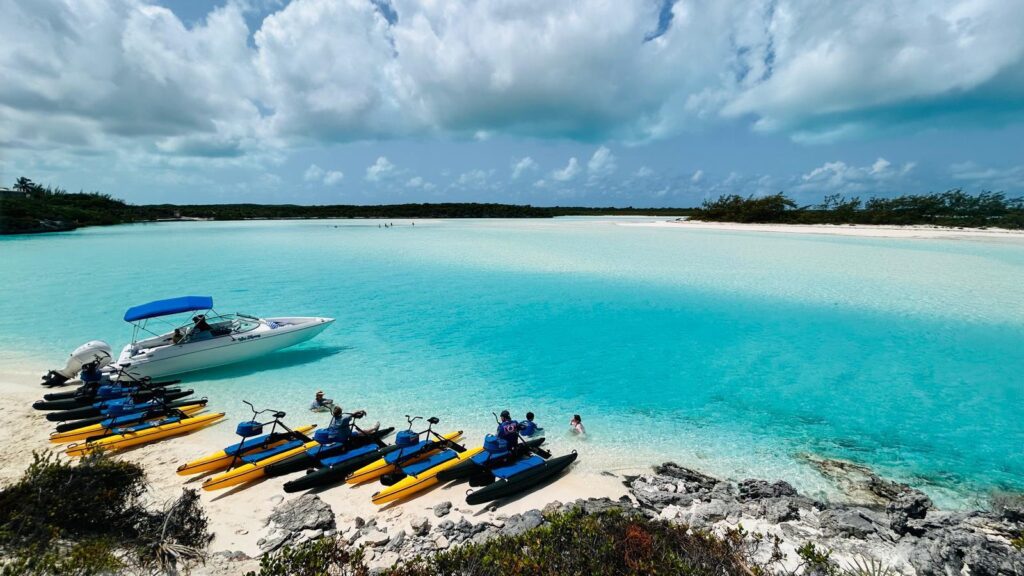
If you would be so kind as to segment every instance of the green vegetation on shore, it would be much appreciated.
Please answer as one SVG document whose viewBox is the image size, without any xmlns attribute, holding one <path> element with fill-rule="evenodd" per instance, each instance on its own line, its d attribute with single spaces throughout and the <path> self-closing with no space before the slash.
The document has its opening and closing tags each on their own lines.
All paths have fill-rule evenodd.
<svg viewBox="0 0 1024 576">
<path fill-rule="evenodd" d="M 924 225 L 954 227 L 995 227 L 1013 229 L 1024 229 L 1024 198 L 1011 199 L 1002 193 L 988 192 L 972 195 L 958 189 L 934 194 L 866 199 L 830 195 L 819 205 L 801 206 L 783 193 L 760 197 L 729 195 L 706 201 L 698 208 L 545 207 L 488 203 L 437 203 L 378 205 L 326 205 L 306 206 L 286 204 L 132 205 L 101 193 L 69 193 L 62 189 L 39 185 L 26 178 L 19 178 L 13 189 L 0 191 L 0 234 L 20 234 L 72 230 L 80 227 L 181 219 L 235 220 L 256 219 L 403 218 L 547 218 L 571 215 L 641 215 L 675 217 L 687 216 L 695 220 L 748 223 Z"/>
<path fill-rule="evenodd" d="M 69 193 L 63 189 L 41 186 L 25 178 L 19 178 L 12 190 L 0 192 L 0 234 L 19 234 L 73 230 L 79 227 L 180 219 L 240 220 L 253 219 L 401 218 L 547 218 L 569 215 L 633 215 L 686 216 L 692 210 L 675 208 L 557 207 L 543 207 L 489 203 L 436 203 L 380 205 L 320 205 L 316 206 L 245 204 L 176 205 L 170 204 L 148 205 L 132 205 L 100 193 Z"/>
<path fill-rule="evenodd" d="M 136 573 L 169 573 L 201 558 L 212 536 L 207 531 L 207 517 L 200 506 L 198 491 L 185 489 L 181 497 L 164 508 L 155 510 L 144 507 L 141 499 L 146 489 L 146 475 L 137 464 L 112 459 L 104 454 L 90 455 L 73 464 L 49 455 L 34 454 L 34 460 L 18 482 L 0 489 L 0 576 Z"/>
<path fill-rule="evenodd" d="M 894 198 L 873 198 L 863 201 L 859 197 L 848 198 L 838 195 L 829 195 L 821 205 L 799 207 L 795 201 L 782 193 L 761 197 L 729 195 L 706 201 L 691 215 L 691 219 L 705 221 L 749 223 L 913 225 L 932 225 L 950 227 L 993 227 L 1013 229 L 1024 229 L 1024 198 L 1009 199 L 1002 193 L 985 192 L 975 195 L 967 194 L 958 188 L 943 193 L 901 196 Z"/>
</svg>

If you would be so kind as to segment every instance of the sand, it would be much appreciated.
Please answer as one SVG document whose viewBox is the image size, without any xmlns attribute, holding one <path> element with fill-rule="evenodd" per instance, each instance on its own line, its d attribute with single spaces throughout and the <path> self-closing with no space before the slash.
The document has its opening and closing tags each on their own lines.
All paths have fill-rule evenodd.
<svg viewBox="0 0 1024 576">
<path fill-rule="evenodd" d="M 378 525 L 388 526 L 389 533 L 408 528 L 410 518 L 424 515 L 436 522 L 431 509 L 440 502 L 449 501 L 455 505 L 448 517 L 457 523 L 463 515 L 474 523 L 537 508 L 554 501 L 567 502 L 580 498 L 601 497 L 618 498 L 628 492 L 621 478 L 597 473 L 571 471 L 552 484 L 492 510 L 482 506 L 467 506 L 464 501 L 465 485 L 437 487 L 405 502 L 383 507 L 373 505 L 369 498 L 380 486 L 375 483 L 357 487 L 339 486 L 317 494 L 334 509 L 339 530 L 353 524 L 356 517 L 377 518 Z M 59 446 L 48 442 L 48 434 L 53 428 L 40 411 L 31 408 L 31 404 L 49 390 L 38 385 L 39 377 L 46 370 L 37 362 L 8 363 L 17 367 L 0 374 L 0 486 L 17 479 L 32 460 L 32 451 L 51 450 Z M 266 519 L 278 502 L 300 496 L 283 492 L 282 485 L 294 475 L 279 478 L 266 479 L 237 488 L 214 492 L 201 492 L 203 504 L 210 518 L 210 527 L 215 536 L 209 552 L 240 551 L 255 559 L 260 553 L 257 541 L 266 534 Z M 178 465 L 238 441 L 233 432 L 236 422 L 227 418 L 220 423 L 189 435 L 168 439 L 117 453 L 117 457 L 137 462 L 146 470 L 150 484 L 147 496 L 153 504 L 167 502 L 177 497 L 183 487 L 199 488 L 204 476 L 182 477 L 174 473 Z M 227 562 L 221 559 L 215 559 L 192 573 L 218 575 L 239 574 L 258 567 L 258 561 Z M 210 393 L 209 411 L 217 411 L 219 398 Z M 197 397 L 207 392 L 199 388 Z"/>
<path fill-rule="evenodd" d="M 953 239 L 998 240 L 1024 243 L 1024 231 L 993 228 L 954 228 L 919 225 L 907 226 L 885 225 L 775 224 L 755 224 L 720 222 L 708 222 L 673 219 L 669 220 L 649 222 L 615 222 L 621 226 L 666 227 L 685 229 L 721 231 L 770 232 L 776 233 L 833 235 L 881 238 L 925 239 Z"/>
</svg>

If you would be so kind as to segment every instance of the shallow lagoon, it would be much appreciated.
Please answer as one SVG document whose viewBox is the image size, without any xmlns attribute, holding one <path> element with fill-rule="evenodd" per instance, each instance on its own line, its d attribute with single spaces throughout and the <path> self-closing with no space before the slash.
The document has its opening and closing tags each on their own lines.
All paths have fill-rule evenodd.
<svg viewBox="0 0 1024 576">
<path fill-rule="evenodd" d="M 920 486 L 946 505 L 964 504 L 994 488 L 1024 488 L 1024 244 L 957 240 L 906 240 L 625 226 L 618 220 L 569 218 L 552 220 L 395 221 L 394 228 L 378 228 L 378 221 L 199 222 L 134 225 L 0 239 L 0 361 L 59 365 L 70 350 L 87 339 L 104 338 L 119 349 L 131 333 L 120 318 L 128 305 L 183 294 L 212 294 L 221 312 L 336 316 L 338 323 L 311 343 L 267 357 L 260 365 L 223 368 L 187 379 L 220 407 L 243 416 L 242 397 L 300 414 L 318 387 L 352 407 L 366 407 L 374 418 L 396 426 L 406 412 L 429 413 L 476 436 L 490 427 L 492 409 L 533 410 L 548 429 L 554 451 L 579 449 L 583 469 L 623 469 L 671 458 L 723 476 L 789 478 L 811 493 L 828 494 L 832 489 L 802 458 L 806 454 L 846 458 L 874 466 L 882 473 Z M 582 413 L 591 436 L 584 442 L 562 433 L 573 412 Z"/>
</svg>

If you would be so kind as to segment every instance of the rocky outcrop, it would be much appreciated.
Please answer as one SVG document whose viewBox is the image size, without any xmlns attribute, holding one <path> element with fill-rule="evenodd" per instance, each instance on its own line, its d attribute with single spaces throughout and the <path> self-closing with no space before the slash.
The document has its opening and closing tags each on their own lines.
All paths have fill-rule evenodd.
<svg viewBox="0 0 1024 576">
<path fill-rule="evenodd" d="M 261 552 L 266 553 L 277 549 L 286 544 L 293 544 L 327 535 L 333 535 L 335 528 L 335 518 L 332 509 L 316 495 L 305 494 L 297 498 L 285 502 L 276 507 L 267 519 L 268 535 L 257 542 Z"/>
<path fill-rule="evenodd" d="M 653 473 L 630 478 L 628 484 L 641 509 L 648 515 L 698 528 L 719 531 L 739 525 L 757 528 L 780 538 L 790 569 L 800 564 L 795 550 L 807 543 L 828 551 L 846 567 L 857 559 L 874 558 L 898 572 L 920 576 L 993 575 L 1024 575 L 1024 552 L 1010 543 L 1024 533 L 1024 508 L 1014 501 L 995 512 L 950 513 L 935 510 L 929 497 L 915 488 L 882 478 L 864 466 L 842 461 L 819 459 L 817 466 L 858 502 L 827 504 L 802 496 L 785 481 L 743 480 L 734 486 L 670 463 L 655 468 Z"/>
<path fill-rule="evenodd" d="M 550 514 L 575 508 L 589 514 L 614 510 L 651 517 L 721 534 L 741 525 L 754 548 L 762 535 L 778 541 L 782 559 L 780 571 L 797 571 L 803 561 L 797 551 L 808 543 L 831 553 L 832 561 L 840 568 L 851 568 L 854 562 L 873 558 L 889 569 L 909 576 L 1024 575 L 1024 553 L 1011 543 L 1024 535 L 1024 507 L 1021 500 L 1008 499 L 993 512 L 952 512 L 936 510 L 927 495 L 908 486 L 882 478 L 862 465 L 821 459 L 820 465 L 850 496 L 854 503 L 826 503 L 801 495 L 788 482 L 746 479 L 737 483 L 721 480 L 670 462 L 657 467 L 649 473 L 625 478 L 630 495 L 615 501 L 607 498 L 550 503 L 541 510 L 488 517 L 479 521 L 447 501 L 425 510 L 426 516 L 409 514 L 400 521 L 401 509 L 367 521 L 357 517 L 337 533 L 352 549 L 361 548 L 367 561 L 382 567 L 402 559 L 435 552 L 504 535 L 514 536 L 543 525 Z M 260 549 L 266 552 L 285 544 L 336 533 L 331 508 L 314 495 L 306 495 L 281 504 L 268 519 L 268 536 L 260 540 Z"/>
</svg>

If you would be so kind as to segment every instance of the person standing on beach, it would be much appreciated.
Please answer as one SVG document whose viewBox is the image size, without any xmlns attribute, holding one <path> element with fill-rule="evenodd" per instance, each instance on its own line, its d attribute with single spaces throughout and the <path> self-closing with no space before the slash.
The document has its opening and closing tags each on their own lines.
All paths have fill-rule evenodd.
<svg viewBox="0 0 1024 576">
<path fill-rule="evenodd" d="M 569 424 L 571 432 L 578 435 L 586 436 L 586 431 L 584 425 L 582 424 L 581 415 L 575 414 Z"/>
</svg>

